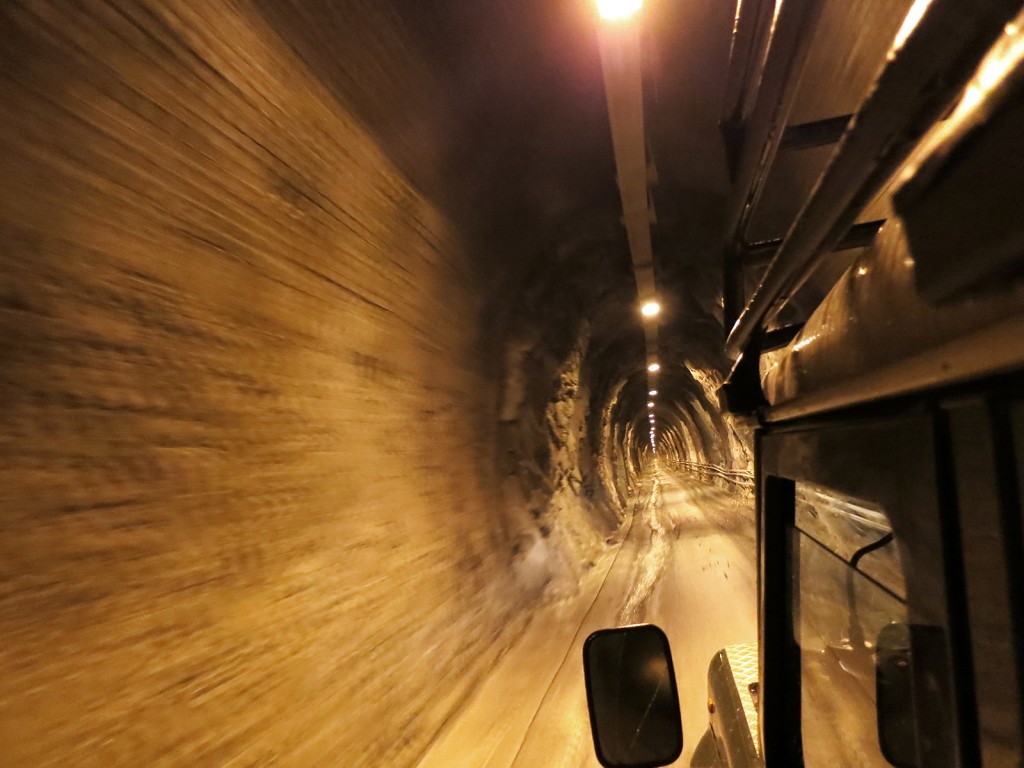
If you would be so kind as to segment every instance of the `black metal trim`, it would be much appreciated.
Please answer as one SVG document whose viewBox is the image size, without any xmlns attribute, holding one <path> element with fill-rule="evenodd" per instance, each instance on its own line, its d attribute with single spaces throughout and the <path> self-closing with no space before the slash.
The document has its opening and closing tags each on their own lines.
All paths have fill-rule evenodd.
<svg viewBox="0 0 1024 768">
<path fill-rule="evenodd" d="M 799 591 L 794 587 L 799 579 L 799 563 L 794 551 L 795 511 L 795 481 L 772 475 L 763 478 L 762 501 L 758 529 L 760 537 L 759 550 L 761 556 L 759 574 L 760 670 L 762 685 L 759 707 L 760 728 L 766 765 L 802 766 L 801 697 L 792 693 L 800 690 L 800 649 L 792 630 L 799 617 Z"/>
<path fill-rule="evenodd" d="M 767 331 L 764 335 L 763 341 L 761 345 L 761 352 L 767 352 L 787 346 L 799 333 L 804 327 L 803 322 L 792 325 Z"/>
<path fill-rule="evenodd" d="M 723 330 L 727 333 L 737 320 L 744 306 L 745 299 L 743 283 L 743 271 L 746 265 L 744 261 L 745 253 L 742 245 L 730 244 L 723 255 L 722 283 L 723 295 Z"/>
<path fill-rule="evenodd" d="M 759 354 L 754 352 L 740 356 L 723 384 L 718 390 L 719 404 L 724 411 L 736 414 L 751 414 L 768 405 L 760 382 L 759 361 Z"/>
<path fill-rule="evenodd" d="M 1010 405 L 1005 399 L 989 400 L 989 410 L 1000 512 L 1001 531 L 1007 574 L 1007 587 L 1010 600 L 1011 624 L 1016 641 L 1014 645 L 1018 696 L 1018 712 L 1020 733 L 1024 735 L 1024 520 L 1022 516 L 1022 500 L 1019 495 L 1019 481 L 1017 463 L 1024 462 L 1024 456 L 1018 456 L 1014 439 Z"/>
<path fill-rule="evenodd" d="M 727 77 L 722 104 L 721 121 L 724 129 L 725 124 L 742 125 L 748 115 L 751 102 L 756 96 L 764 63 L 764 55 L 770 39 L 776 3 L 772 0 L 744 0 L 738 6 L 732 36 Z"/>
<path fill-rule="evenodd" d="M 954 455 L 952 448 L 952 430 L 948 411 L 937 406 L 933 413 L 935 475 L 937 484 L 938 517 L 940 521 L 948 621 L 947 631 L 949 644 L 955 713 L 956 747 L 960 766 L 981 766 L 979 729 L 977 714 L 967 594 Z"/>
<path fill-rule="evenodd" d="M 779 150 L 799 150 L 830 145 L 840 141 L 853 115 L 848 114 L 815 121 L 787 126 L 779 144 Z"/>
<path fill-rule="evenodd" d="M 894 540 L 894 534 L 890 532 L 877 541 L 871 543 L 856 552 L 852 558 L 848 560 L 837 553 L 826 544 L 812 534 L 798 526 L 794 528 L 803 537 L 819 548 L 825 553 L 842 564 L 852 569 L 857 575 L 894 599 L 902 603 L 907 603 L 907 596 L 899 594 L 873 576 L 858 567 L 854 559 L 858 560 L 869 553 L 890 543 Z"/>
<path fill-rule="evenodd" d="M 858 223 L 851 227 L 845 235 L 836 243 L 831 252 L 837 252 L 871 246 L 881 228 L 887 221 L 883 219 Z M 745 249 L 744 267 L 754 266 L 768 263 L 783 244 L 783 238 L 777 238 L 746 244 Z"/>
</svg>

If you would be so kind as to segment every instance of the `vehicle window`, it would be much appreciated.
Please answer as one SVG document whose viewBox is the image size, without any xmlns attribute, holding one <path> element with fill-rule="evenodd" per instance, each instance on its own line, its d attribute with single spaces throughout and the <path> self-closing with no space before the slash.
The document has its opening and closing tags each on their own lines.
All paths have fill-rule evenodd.
<svg viewBox="0 0 1024 768">
<path fill-rule="evenodd" d="M 879 743 L 876 708 L 876 642 L 884 627 L 907 623 L 905 585 L 896 542 L 884 511 L 877 506 L 809 483 L 797 483 L 793 555 L 797 559 L 794 622 L 794 636 L 801 650 L 801 727 L 805 765 L 809 768 L 845 766 L 869 768 L 890 766 Z"/>
<path fill-rule="evenodd" d="M 898 548 L 894 543 L 863 551 L 868 546 L 891 534 L 891 526 L 883 509 L 878 505 L 851 497 L 819 485 L 804 482 L 796 484 L 795 515 L 796 527 L 847 562 L 862 550 L 855 567 L 905 602 L 906 588 Z"/>
</svg>

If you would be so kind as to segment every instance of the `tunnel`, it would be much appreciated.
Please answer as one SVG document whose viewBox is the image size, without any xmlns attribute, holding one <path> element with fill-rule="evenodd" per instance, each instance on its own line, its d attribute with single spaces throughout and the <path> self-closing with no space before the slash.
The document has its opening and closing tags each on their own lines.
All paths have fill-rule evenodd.
<svg viewBox="0 0 1024 768">
<path fill-rule="evenodd" d="M 609 623 L 635 623 L 677 606 L 691 688 L 683 709 L 688 751 L 700 740 L 708 660 L 719 646 L 753 639 L 756 622 L 752 420 L 723 409 L 720 391 L 733 363 L 723 350 L 732 320 L 721 265 L 734 172 L 720 126 L 737 7 L 721 0 L 646 0 L 633 113 L 616 101 L 610 33 L 591 0 L 10 0 L 0 5 L 0 404 L 0 761 L 8 765 L 592 766 L 584 705 L 558 681 L 575 636 L 602 609 Z M 849 111 L 865 90 L 911 2 L 830 3 L 822 28 L 857 37 L 852 65 L 823 37 L 810 59 L 843 82 L 806 94 L 801 121 Z M 766 211 L 752 229 L 765 241 L 784 234 L 796 194 L 810 185 L 799 163 L 765 190 Z M 616 127 L 643 113 L 638 145 Z M 601 585 L 620 579 L 622 592 L 605 600 Z M 629 210 L 629 185 L 639 190 L 639 213 Z M 646 299 L 659 302 L 656 318 L 640 310 Z M 670 579 L 666 562 L 691 570 Z"/>
</svg>

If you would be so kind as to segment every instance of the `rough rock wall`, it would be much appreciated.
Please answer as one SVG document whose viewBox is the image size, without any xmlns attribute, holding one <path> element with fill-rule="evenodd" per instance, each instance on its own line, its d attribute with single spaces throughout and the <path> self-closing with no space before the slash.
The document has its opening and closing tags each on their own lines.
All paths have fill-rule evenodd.
<svg viewBox="0 0 1024 768">
<path fill-rule="evenodd" d="M 597 495 L 596 457 L 601 445 L 588 431 L 588 415 L 596 407 L 589 384 L 583 378 L 583 364 L 588 351 L 590 331 L 587 322 L 582 322 L 573 346 L 558 374 L 553 395 L 544 414 L 550 446 L 550 459 L 552 490 L 547 506 L 548 523 L 540 530 L 542 534 L 553 531 L 559 550 L 574 569 L 565 583 L 574 588 L 578 580 L 578 568 L 591 568 L 605 536 L 617 525 L 617 518 Z"/>
<path fill-rule="evenodd" d="M 591 333 L 585 319 L 566 324 L 577 329 L 560 335 L 558 340 L 534 334 L 529 340 L 521 334 L 508 344 L 504 370 L 506 378 L 501 406 L 500 465 L 504 474 L 503 495 L 511 518 L 520 510 L 514 569 L 528 587 L 544 589 L 548 597 L 573 593 L 582 572 L 592 566 L 606 536 L 618 526 L 617 501 L 609 505 L 598 471 L 602 449 L 600 434 L 591 434 L 588 425 L 592 411 L 601 407 L 583 373 Z"/>
<path fill-rule="evenodd" d="M 495 636 L 514 630 L 524 594 L 507 574 L 505 542 L 516 539 L 502 519 L 491 470 L 492 392 L 477 356 L 476 319 L 483 296 L 469 269 L 467 247 L 447 219 L 407 181 L 363 127 L 246 2 L 25 0 L 0 8 L 0 524 L 0 758 L 5 765 L 409 765 L 496 650 Z"/>
</svg>

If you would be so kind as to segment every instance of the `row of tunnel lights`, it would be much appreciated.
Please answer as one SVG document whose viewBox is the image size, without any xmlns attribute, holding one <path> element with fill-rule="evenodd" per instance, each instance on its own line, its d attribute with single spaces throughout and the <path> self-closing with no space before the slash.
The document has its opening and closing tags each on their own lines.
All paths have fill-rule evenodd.
<svg viewBox="0 0 1024 768">
<path fill-rule="evenodd" d="M 643 0 L 597 0 L 598 11 L 604 20 L 624 20 L 634 15 L 640 10 Z M 641 305 L 641 313 L 645 319 L 652 319 L 660 313 L 661 307 L 657 301 L 648 300 Z M 649 414 L 651 447 L 656 453 L 656 422 L 653 410 L 656 402 L 652 399 L 647 404 Z M 655 360 L 651 360 L 648 365 L 647 369 L 650 374 L 656 374 L 660 369 L 660 364 Z M 648 395 L 653 398 L 658 394 L 656 388 L 650 388 Z"/>
<path fill-rule="evenodd" d="M 650 429 L 650 441 L 652 449 L 656 452 L 656 420 L 653 411 L 655 404 L 654 400 L 647 401 L 647 408 L 652 411 L 649 415 Z M 646 318 L 652 318 L 657 316 L 660 312 L 660 305 L 655 301 L 646 301 L 641 308 L 641 314 Z M 650 362 L 648 366 L 649 373 L 656 374 L 660 369 L 660 365 L 656 360 Z M 655 397 L 658 393 L 656 389 L 652 388 L 648 393 L 651 398 Z"/>
</svg>

